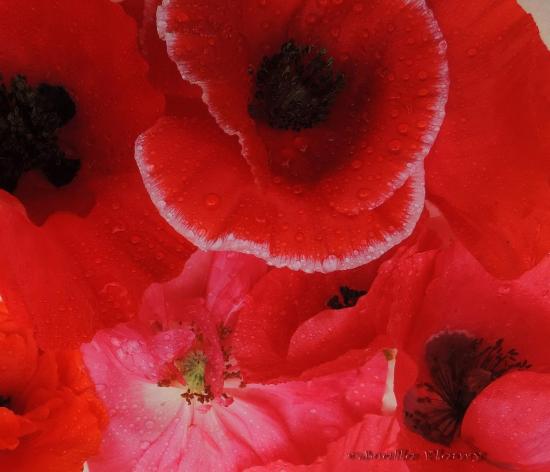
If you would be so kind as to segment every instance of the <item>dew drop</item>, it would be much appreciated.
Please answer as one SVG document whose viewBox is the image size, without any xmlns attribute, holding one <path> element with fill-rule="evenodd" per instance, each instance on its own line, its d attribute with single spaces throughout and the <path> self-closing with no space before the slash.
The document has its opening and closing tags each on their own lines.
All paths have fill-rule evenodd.
<svg viewBox="0 0 550 472">
<path fill-rule="evenodd" d="M 220 202 L 221 198 L 220 200 L 220 196 L 214 193 L 209 193 L 205 198 L 205 205 L 210 208 L 213 208 L 218 206 Z"/>
<path fill-rule="evenodd" d="M 400 152 L 401 148 L 401 142 L 398 140 L 393 140 L 389 142 L 388 147 L 388 148 L 391 152 L 396 153 Z"/>
<path fill-rule="evenodd" d="M 424 71 L 420 71 L 418 74 L 418 78 L 421 80 L 426 80 L 428 78 L 428 74 Z"/>
<path fill-rule="evenodd" d="M 335 255 L 329 255 L 322 263 L 323 269 L 328 272 L 331 272 L 337 269 L 338 259 Z"/>
<path fill-rule="evenodd" d="M 357 193 L 357 197 L 362 200 L 364 200 L 368 198 L 370 193 L 368 189 L 366 188 L 360 188 Z"/>
<path fill-rule="evenodd" d="M 309 146 L 306 138 L 299 136 L 294 138 L 293 143 L 296 149 L 303 153 L 307 151 Z"/>
<path fill-rule="evenodd" d="M 306 21 L 307 23 L 312 24 L 316 22 L 317 20 L 317 16 L 314 14 L 309 14 L 308 16 L 307 14 Z"/>
<path fill-rule="evenodd" d="M 478 51 L 476 48 L 471 48 L 467 50 L 467 54 L 469 57 L 473 57 L 477 55 Z"/>
<path fill-rule="evenodd" d="M 423 97 L 427 96 L 429 94 L 429 90 L 425 88 L 421 88 L 418 92 L 418 96 Z"/>
</svg>

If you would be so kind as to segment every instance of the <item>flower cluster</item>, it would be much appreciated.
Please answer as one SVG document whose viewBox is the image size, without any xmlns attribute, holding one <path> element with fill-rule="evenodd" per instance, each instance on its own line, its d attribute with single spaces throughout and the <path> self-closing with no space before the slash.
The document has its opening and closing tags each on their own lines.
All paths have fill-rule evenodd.
<svg viewBox="0 0 550 472">
<path fill-rule="evenodd" d="M 0 0 L 0 471 L 94 472 L 447 471 L 550 470 L 550 62 L 550 56 L 533 19 L 513 0 L 88 0 Z"/>
</svg>

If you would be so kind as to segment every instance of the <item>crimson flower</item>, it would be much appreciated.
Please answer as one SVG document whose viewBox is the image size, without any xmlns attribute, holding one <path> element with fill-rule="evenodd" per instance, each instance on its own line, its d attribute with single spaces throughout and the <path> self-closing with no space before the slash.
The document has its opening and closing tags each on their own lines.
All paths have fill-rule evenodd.
<svg viewBox="0 0 550 472">
<path fill-rule="evenodd" d="M 263 261 L 251 256 L 234 253 L 196 252 L 188 261 L 181 275 L 170 282 L 153 285 L 146 291 L 139 319 L 98 332 L 92 341 L 82 347 L 85 362 L 111 417 L 100 454 L 89 461 L 90 471 L 117 470 L 128 466 L 137 471 L 160 470 L 185 471 L 189 470 L 234 471 L 279 460 L 307 464 L 326 452 L 327 445 L 344 435 L 367 414 L 380 414 L 386 383 L 387 360 L 381 350 L 384 344 L 371 323 L 362 316 L 364 297 L 376 270 L 368 267 L 345 273 L 307 275 L 285 269 L 272 269 Z"/>
<path fill-rule="evenodd" d="M 410 1 L 406 0 L 346 1 L 295 0 L 270 2 L 251 0 L 189 2 L 184 0 L 165 0 L 157 11 L 157 26 L 169 54 L 184 79 L 200 87 L 209 114 L 201 109 L 200 101 L 176 90 L 173 75 L 151 37 L 152 12 L 159 1 L 145 1 L 144 29 L 153 70 L 160 64 L 157 77 L 166 73 L 169 95 L 178 95 L 167 114 L 139 139 L 135 153 L 144 181 L 159 211 L 174 228 L 202 249 L 233 250 L 255 254 L 273 265 L 322 272 L 356 267 L 376 258 L 410 234 L 424 205 L 425 195 L 443 211 L 458 236 L 492 273 L 511 278 L 536 264 L 550 248 L 548 207 L 549 89 L 550 57 L 532 20 L 513 0 L 463 2 L 456 0 Z"/>
<path fill-rule="evenodd" d="M 30 326 L 7 312 L 4 304 L 0 300 L 0 469 L 8 471 L 32 472 L 37 470 L 81 472 L 85 459 L 98 452 L 102 432 L 107 422 L 106 413 L 84 368 L 80 354 L 77 350 L 43 351 L 38 348 Z"/>
<path fill-rule="evenodd" d="M 481 451 L 484 456 L 483 465 L 472 464 L 473 470 L 496 470 L 500 467 L 516 470 L 544 470 L 550 467 L 549 443 L 550 419 L 550 381 L 548 337 L 550 332 L 550 291 L 548 285 L 550 261 L 547 257 L 533 269 L 513 282 L 502 282 L 489 275 L 462 246 L 456 244 L 444 249 L 421 252 L 387 262 L 377 276 L 377 285 L 369 291 L 370 315 L 379 320 L 386 320 L 388 333 L 399 350 L 395 383 L 401 426 L 399 447 L 418 451 L 443 449 L 450 445 L 452 451 Z M 463 460 L 449 461 L 418 461 L 407 464 L 412 470 L 467 470 Z"/>
<path fill-rule="evenodd" d="M 164 98 L 148 84 L 146 63 L 138 52 L 136 26 L 119 6 L 107 0 L 76 2 L 68 0 L 22 2 L 8 0 L 0 2 L 0 183 L 0 213 L 3 225 L 0 235 L 0 289 L 12 313 L 28 311 L 35 324 L 37 340 L 42 347 L 75 345 L 92 336 L 96 329 L 124 320 L 133 313 L 145 287 L 154 281 L 176 276 L 189 253 L 190 246 L 159 217 L 145 190 L 133 158 L 133 147 L 136 136 L 153 122 L 163 110 Z"/>
</svg>

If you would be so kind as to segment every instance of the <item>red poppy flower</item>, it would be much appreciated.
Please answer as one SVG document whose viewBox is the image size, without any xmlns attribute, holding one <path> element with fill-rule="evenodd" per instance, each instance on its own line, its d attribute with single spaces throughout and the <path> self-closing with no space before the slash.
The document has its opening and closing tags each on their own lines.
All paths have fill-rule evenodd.
<svg viewBox="0 0 550 472">
<path fill-rule="evenodd" d="M 134 23 L 119 6 L 107 0 L 76 2 L 68 0 L 21 2 L 7 0 L 0 3 L 0 71 L 4 86 L 0 90 L 0 152 L 3 156 L 0 188 L 12 192 L 22 202 L 30 220 L 26 219 L 18 203 L 1 189 L 2 230 L 0 290 L 14 313 L 25 305 L 36 325 L 36 336 L 41 346 L 74 345 L 91 337 L 97 328 L 115 323 L 133 312 L 144 288 L 154 281 L 169 278 L 178 273 L 191 247 L 159 217 L 145 190 L 133 158 L 133 147 L 136 136 L 159 116 L 163 108 L 163 97 L 150 86 L 147 80 L 147 66 L 137 50 L 137 31 Z"/>
<path fill-rule="evenodd" d="M 80 353 L 75 351 L 44 352 L 38 349 L 31 330 L 23 323 L 8 315 L 4 305 L 0 301 L 0 470 L 30 472 L 38 470 L 55 472 L 59 470 L 81 472 L 85 459 L 98 452 L 101 439 L 101 433 L 106 425 L 106 414 L 84 369 Z"/>
<path fill-rule="evenodd" d="M 310 271 L 328 271 L 356 267 L 376 258 L 410 234 L 424 203 L 423 161 L 427 154 L 427 196 L 442 209 L 456 232 L 487 268 L 501 276 L 513 276 L 533 266 L 550 248 L 548 205 L 548 109 L 550 58 L 530 17 L 512 0 L 485 0 L 465 5 L 457 0 L 355 2 L 302 0 L 279 2 L 248 1 L 191 3 L 181 0 L 164 1 L 157 14 L 158 29 L 183 78 L 201 87 L 203 99 L 212 117 L 192 107 L 170 113 L 139 139 L 136 155 L 146 185 L 161 213 L 178 231 L 203 249 L 228 249 L 252 253 L 275 265 Z M 443 131 L 437 136 L 446 109 Z"/>
<path fill-rule="evenodd" d="M 550 415 L 548 408 L 550 397 L 550 378 L 548 338 L 550 331 L 550 312 L 548 280 L 550 268 L 550 259 L 546 258 L 533 269 L 513 282 L 502 282 L 487 274 L 475 259 L 461 246 L 455 245 L 446 249 L 424 252 L 386 263 L 379 277 L 382 284 L 370 290 L 371 316 L 387 321 L 388 332 L 400 350 L 397 361 L 396 394 L 400 404 L 399 417 L 402 421 L 400 447 L 416 450 L 462 450 L 467 452 L 482 451 L 488 471 L 491 464 L 516 470 L 544 470 L 550 467 L 549 443 Z M 463 461 L 422 461 L 416 465 L 408 464 L 414 470 L 465 470 Z"/>
</svg>

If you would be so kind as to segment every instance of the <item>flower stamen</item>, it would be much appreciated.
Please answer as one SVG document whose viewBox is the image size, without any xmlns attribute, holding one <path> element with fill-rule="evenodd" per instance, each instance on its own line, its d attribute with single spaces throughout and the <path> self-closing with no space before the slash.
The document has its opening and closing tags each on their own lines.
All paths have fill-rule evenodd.
<svg viewBox="0 0 550 472">
<path fill-rule="evenodd" d="M 264 57 L 255 78 L 255 84 L 256 88 L 253 99 L 249 105 L 249 114 L 255 119 L 261 119 L 268 122 L 272 128 L 298 131 L 309 128 L 327 119 L 331 108 L 337 95 L 344 87 L 344 75 L 333 73 L 333 58 L 326 58 L 326 50 L 322 49 L 318 50 L 312 46 L 299 46 L 291 40 L 282 45 L 280 52 L 268 57 Z"/>
<path fill-rule="evenodd" d="M 341 286 L 339 289 L 341 296 L 341 301 L 339 295 L 335 295 L 328 300 L 327 306 L 334 310 L 352 307 L 355 306 L 359 299 L 368 292 L 364 290 L 357 290 L 350 288 L 346 286 Z"/>
<path fill-rule="evenodd" d="M 43 83 L 34 88 L 29 85 L 25 77 L 18 75 L 12 79 L 9 90 L 0 79 L 0 188 L 9 192 L 14 192 L 20 178 L 24 173 L 33 169 L 40 170 L 54 186 L 58 187 L 71 183 L 80 168 L 80 161 L 76 159 L 69 159 L 59 147 L 57 136 L 57 130 L 67 124 L 74 116 L 76 112 L 75 104 L 64 88 Z"/>
<path fill-rule="evenodd" d="M 470 404 L 479 393 L 492 382 L 511 370 L 523 370 L 532 367 L 526 360 L 518 360 L 519 353 L 514 349 L 504 350 L 502 338 L 491 344 L 482 338 L 474 338 L 464 332 L 446 332 L 431 339 L 426 345 L 425 358 L 431 381 L 420 383 L 408 393 L 405 399 L 405 422 L 413 430 L 428 440 L 448 446 L 457 435 L 463 419 Z"/>
</svg>

